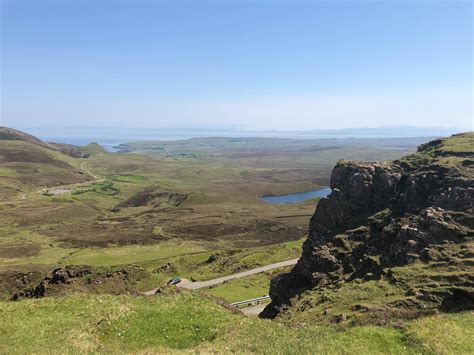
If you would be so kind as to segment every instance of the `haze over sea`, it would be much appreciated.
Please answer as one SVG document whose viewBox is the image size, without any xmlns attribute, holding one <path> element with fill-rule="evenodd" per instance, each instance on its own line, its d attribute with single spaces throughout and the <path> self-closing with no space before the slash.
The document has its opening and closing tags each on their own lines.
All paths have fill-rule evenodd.
<svg viewBox="0 0 474 355">
<path fill-rule="evenodd" d="M 467 129 L 456 127 L 450 128 L 440 127 L 381 126 L 383 127 L 359 128 L 352 128 L 333 130 L 289 131 L 267 130 L 254 131 L 229 128 L 191 128 L 187 129 L 177 128 L 150 128 L 130 127 L 126 128 L 106 127 L 27 127 L 18 127 L 46 141 L 79 145 L 85 145 L 92 142 L 97 142 L 110 151 L 115 151 L 114 147 L 121 143 L 136 141 L 164 141 L 208 137 L 273 138 L 310 139 L 324 139 L 335 138 L 339 139 L 358 138 L 434 137 L 445 136 L 460 132 Z"/>
</svg>

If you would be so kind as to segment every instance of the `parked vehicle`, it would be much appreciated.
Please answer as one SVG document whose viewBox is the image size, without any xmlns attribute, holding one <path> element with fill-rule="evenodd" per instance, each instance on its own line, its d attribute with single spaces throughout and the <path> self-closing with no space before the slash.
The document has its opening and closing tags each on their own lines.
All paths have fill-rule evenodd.
<svg viewBox="0 0 474 355">
<path fill-rule="evenodd" d="M 176 285 L 181 282 L 181 279 L 179 278 L 172 278 L 174 279 L 170 279 L 167 283 L 167 285 Z"/>
</svg>

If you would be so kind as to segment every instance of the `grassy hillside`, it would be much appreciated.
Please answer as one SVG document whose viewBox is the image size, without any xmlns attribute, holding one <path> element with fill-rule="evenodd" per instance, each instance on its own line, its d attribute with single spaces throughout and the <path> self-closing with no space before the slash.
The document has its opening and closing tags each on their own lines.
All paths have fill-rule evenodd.
<svg viewBox="0 0 474 355">
<path fill-rule="evenodd" d="M 97 143 L 95 142 L 94 142 L 87 145 L 78 148 L 79 151 L 85 154 L 91 155 L 104 154 L 108 154 L 107 150 L 105 149 Z"/>
<path fill-rule="evenodd" d="M 46 143 L 35 137 L 24 132 L 9 128 L 0 126 L 0 141 L 22 141 L 31 143 L 37 145 L 52 149 L 52 146 Z"/>
<path fill-rule="evenodd" d="M 6 204 L 19 199 L 24 200 L 27 193 L 60 186 L 78 184 L 91 180 L 90 174 L 81 167 L 83 160 L 78 158 L 84 157 L 85 153 L 80 152 L 78 147 L 66 144 L 48 143 L 26 133 L 5 127 L 0 127 L 0 195 Z M 87 146 L 82 149 L 89 149 Z"/>
<path fill-rule="evenodd" d="M 370 279 L 342 285 L 336 291 L 308 292 L 296 300 L 286 316 L 274 321 L 267 321 L 231 311 L 220 304 L 267 294 L 271 277 L 290 268 L 275 270 L 190 293 L 162 286 L 175 276 L 201 281 L 300 256 L 303 238 L 316 201 L 307 201 L 293 205 L 270 205 L 259 200 L 260 195 L 289 193 L 313 189 L 327 183 L 332 162 L 341 156 L 358 159 L 400 157 L 403 151 L 356 146 L 348 147 L 315 147 L 309 142 L 285 151 L 279 141 L 268 141 L 266 149 L 255 149 L 262 141 L 216 141 L 208 148 L 208 140 L 195 141 L 188 147 L 171 144 L 145 154 L 107 154 L 94 144 L 86 148 L 87 160 L 22 139 L 0 141 L 0 184 L 6 184 L 10 192 L 0 191 L 4 202 L 0 203 L 0 298 L 0 353 L 70 353 L 95 352 L 172 353 L 176 352 L 339 353 L 397 354 L 472 353 L 472 313 L 437 314 L 412 320 L 403 316 L 392 322 L 382 315 L 375 320 L 357 316 L 364 307 L 377 310 L 382 302 L 404 298 L 407 292 L 395 283 Z M 439 277 L 464 281 L 464 260 L 437 268 L 436 274 L 427 266 L 417 264 L 390 270 L 395 280 L 412 279 L 413 294 L 427 283 L 443 288 Z M 6 301 L 15 294 L 21 299 L 30 296 L 26 291 L 34 289 L 57 267 L 70 271 L 85 270 L 85 275 L 49 283 L 41 299 Z M 161 287 L 161 295 L 145 298 L 138 293 L 156 287 Z M 65 179 L 68 171 L 90 181 L 78 184 Z M 440 144 L 425 149 L 444 149 L 462 156 L 463 150 Z M 347 321 L 336 324 L 331 320 L 339 314 L 346 314 Z M 47 193 L 37 192 L 41 186 L 58 186 Z M 446 155 L 446 164 L 460 164 L 461 160 L 451 161 Z M 405 161 L 409 165 L 418 157 L 412 156 Z"/>
<path fill-rule="evenodd" d="M 278 244 L 270 246 L 239 249 L 233 249 L 224 243 L 216 244 L 174 240 L 148 245 L 119 246 L 106 248 L 64 248 L 57 244 L 50 238 L 39 244 L 37 239 L 42 237 L 24 233 L 14 239 L 9 238 L 0 244 L 0 254 L 2 262 L 0 266 L 0 299 L 9 299 L 17 291 L 37 284 L 47 272 L 59 266 L 74 265 L 89 265 L 94 274 L 126 270 L 128 274 L 125 292 L 121 285 L 105 284 L 91 286 L 86 279 L 81 278 L 66 284 L 61 284 L 55 289 L 49 290 L 47 294 L 65 294 L 79 292 L 107 293 L 145 291 L 162 285 L 175 276 L 183 277 L 191 280 L 202 281 L 285 260 L 296 258 L 300 253 L 302 240 Z M 270 277 L 266 276 L 246 279 L 245 284 L 230 282 L 212 289 L 204 289 L 203 292 L 220 296 L 231 302 L 251 298 L 257 292 L 257 297 L 267 293 Z M 232 291 L 232 298 L 225 297 Z"/>
<path fill-rule="evenodd" d="M 36 189 L 61 185 L 78 183 L 87 181 L 89 178 L 79 167 L 72 157 L 66 155 L 41 145 L 21 140 L 0 140 L 0 194 L 16 195 L 20 192 L 28 192 Z"/>
<path fill-rule="evenodd" d="M 471 313 L 437 315 L 402 324 L 397 327 L 357 326 L 346 330 L 336 325 L 313 327 L 297 328 L 234 313 L 218 305 L 213 301 L 188 293 L 180 293 L 146 298 L 126 296 L 75 296 L 0 303 L 0 334 L 0 353 L 83 353 L 87 352 L 166 353 L 176 353 L 194 351 L 206 353 L 236 352 L 241 353 L 315 353 L 348 354 L 352 353 L 377 354 L 383 353 L 402 354 L 426 354 L 430 353 L 463 354 L 473 353 L 474 324 Z"/>
</svg>

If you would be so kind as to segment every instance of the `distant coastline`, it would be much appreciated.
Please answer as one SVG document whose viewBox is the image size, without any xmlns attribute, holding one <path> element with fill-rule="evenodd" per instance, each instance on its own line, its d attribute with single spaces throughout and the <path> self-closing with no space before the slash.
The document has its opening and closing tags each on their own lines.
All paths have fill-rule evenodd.
<svg viewBox="0 0 474 355">
<path fill-rule="evenodd" d="M 290 131 L 278 131 L 274 130 L 258 131 L 231 129 L 219 129 L 193 128 L 187 129 L 151 128 L 81 127 L 34 127 L 28 128 L 27 131 L 46 141 L 83 145 L 93 142 L 97 142 L 109 151 L 116 151 L 119 144 L 141 141 L 166 141 L 196 138 L 221 137 L 248 138 L 277 138 L 300 139 L 339 139 L 348 140 L 352 139 L 403 138 L 429 138 L 447 136 L 467 130 L 460 128 L 388 126 L 384 127 L 354 128 L 327 130 Z"/>
</svg>

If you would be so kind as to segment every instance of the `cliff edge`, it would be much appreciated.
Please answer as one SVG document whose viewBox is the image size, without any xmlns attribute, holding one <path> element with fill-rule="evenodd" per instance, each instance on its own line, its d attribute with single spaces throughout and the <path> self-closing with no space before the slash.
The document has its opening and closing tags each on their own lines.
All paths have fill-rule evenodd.
<svg viewBox="0 0 474 355">
<path fill-rule="evenodd" d="M 415 317 L 421 314 L 470 309 L 474 308 L 474 215 L 473 211 L 474 191 L 474 133 L 470 132 L 432 141 L 419 147 L 416 153 L 393 162 L 338 162 L 331 175 L 331 195 L 326 199 L 320 200 L 310 222 L 308 238 L 304 243 L 301 259 L 290 273 L 280 275 L 272 280 L 270 288 L 271 303 L 260 316 L 266 318 L 293 316 L 307 312 L 305 320 L 338 322 L 352 319 L 361 322 L 383 318 L 384 322 L 393 317 Z"/>
</svg>

